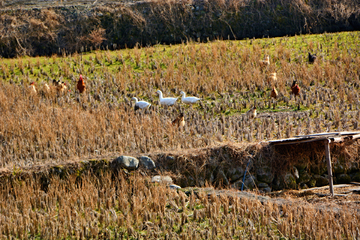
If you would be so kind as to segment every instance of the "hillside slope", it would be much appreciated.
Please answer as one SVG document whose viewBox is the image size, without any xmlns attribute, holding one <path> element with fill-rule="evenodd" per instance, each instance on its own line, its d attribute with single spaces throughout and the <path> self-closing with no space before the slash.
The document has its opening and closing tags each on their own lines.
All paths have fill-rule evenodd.
<svg viewBox="0 0 360 240">
<path fill-rule="evenodd" d="M 298 1 L 286 0 L 258 1 L 243 0 L 219 1 L 167 1 L 130 2 L 96 1 L 91 3 L 84 1 L 60 1 L 48 3 L 43 1 L 4 1 L 0 17 L 1 21 L 0 36 L 0 55 L 4 57 L 13 57 L 19 55 L 50 55 L 64 52 L 68 53 L 88 51 L 95 48 L 112 49 L 127 47 L 133 47 L 137 44 L 144 46 L 160 43 L 171 44 L 192 40 L 206 41 L 217 39 L 238 39 L 258 37 L 272 37 L 308 33 L 321 33 L 326 32 L 360 30 L 359 11 L 359 0 L 354 1 L 340 0 L 335 4 L 325 1 Z"/>
</svg>

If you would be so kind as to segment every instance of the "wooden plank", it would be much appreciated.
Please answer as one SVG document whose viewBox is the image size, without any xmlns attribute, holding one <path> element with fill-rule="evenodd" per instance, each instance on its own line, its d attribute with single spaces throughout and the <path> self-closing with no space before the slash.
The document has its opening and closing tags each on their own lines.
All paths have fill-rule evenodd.
<svg viewBox="0 0 360 240">
<path fill-rule="evenodd" d="M 331 160 L 330 151 L 330 142 L 332 142 L 328 139 L 324 141 L 325 143 L 325 152 L 327 164 L 328 174 L 329 181 L 330 193 L 333 197 L 334 195 L 333 181 L 332 170 Z"/>
<path fill-rule="evenodd" d="M 306 137 L 310 137 L 327 136 L 341 136 L 356 135 L 360 134 L 360 132 L 355 132 L 346 131 L 342 132 L 327 132 L 311 134 L 306 135 L 302 135 L 294 136 L 299 138 Z"/>
<path fill-rule="evenodd" d="M 329 188 L 329 186 L 324 186 L 320 187 L 316 187 L 305 189 L 298 190 L 301 192 L 312 191 L 321 190 L 325 190 Z M 352 187 L 353 185 L 357 185 L 352 183 L 350 184 L 339 184 L 333 185 L 333 188 L 339 188 Z"/>
<path fill-rule="evenodd" d="M 291 141 L 295 141 L 303 139 L 312 139 L 316 137 L 307 137 L 301 138 L 297 137 L 293 137 L 291 138 L 287 138 L 272 140 L 267 141 L 270 142 L 278 142 Z"/>
<path fill-rule="evenodd" d="M 305 135 L 299 135 L 294 137 L 309 137 L 326 136 L 342 136 L 355 135 L 360 134 L 360 132 L 355 132 L 346 131 L 342 132 L 327 132 L 311 134 Z"/>
<path fill-rule="evenodd" d="M 290 138 L 286 139 L 272 140 L 268 141 L 270 144 L 275 145 L 286 145 L 312 142 L 317 141 L 322 141 L 326 139 L 330 139 L 333 142 L 350 142 L 357 139 L 360 139 L 360 134 L 352 135 L 350 135 L 355 133 L 349 133 L 345 132 L 345 136 L 344 134 L 342 137 L 340 133 L 334 134 L 336 133 L 322 134 L 318 134 L 308 135 L 301 137 Z M 318 136 L 320 137 L 315 137 Z"/>
<path fill-rule="evenodd" d="M 336 136 L 341 135 L 341 132 L 324 132 L 322 133 L 311 134 L 305 135 L 299 135 L 294 137 L 298 137 L 300 138 L 304 137 L 313 137 L 328 136 L 333 136 L 331 135 Z"/>
<path fill-rule="evenodd" d="M 327 140 L 327 137 L 318 137 L 320 138 L 304 139 L 294 139 L 287 141 L 285 140 L 280 142 L 274 141 L 269 141 L 270 144 L 275 145 L 285 145 L 296 144 L 312 142 L 318 141 L 322 141 Z"/>
</svg>

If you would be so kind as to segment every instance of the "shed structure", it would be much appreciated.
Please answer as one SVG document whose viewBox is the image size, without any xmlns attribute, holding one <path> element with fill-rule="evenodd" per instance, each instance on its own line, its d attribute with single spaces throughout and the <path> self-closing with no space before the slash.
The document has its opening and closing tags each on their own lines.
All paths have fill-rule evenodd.
<svg viewBox="0 0 360 240">
<path fill-rule="evenodd" d="M 297 136 L 290 138 L 274 140 L 268 141 L 270 145 L 281 145 L 300 144 L 318 141 L 324 142 L 324 146 L 327 165 L 328 176 L 330 192 L 331 196 L 334 196 L 333 178 L 332 169 L 331 157 L 330 150 L 330 144 L 335 143 L 343 143 L 346 145 L 350 145 L 360 138 L 360 132 L 324 132 L 326 133 L 321 133 L 306 135 Z M 311 149 L 308 150 L 311 151 Z"/>
</svg>

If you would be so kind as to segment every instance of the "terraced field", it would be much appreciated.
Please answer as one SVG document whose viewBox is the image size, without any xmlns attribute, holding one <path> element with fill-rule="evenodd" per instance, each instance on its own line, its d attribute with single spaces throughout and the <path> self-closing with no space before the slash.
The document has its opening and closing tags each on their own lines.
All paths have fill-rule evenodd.
<svg viewBox="0 0 360 240">
<path fill-rule="evenodd" d="M 249 146 L 249 156 L 253 156 L 259 147 L 257 142 L 303 134 L 326 131 L 359 130 L 359 71 L 360 61 L 359 32 L 345 32 L 336 34 L 306 35 L 268 39 L 251 39 L 239 41 L 217 41 L 206 43 L 190 42 L 171 46 L 159 45 L 151 47 L 108 51 L 94 51 L 61 56 L 7 59 L 1 59 L 0 108 L 0 166 L 14 172 L 7 178 L 3 177 L 0 192 L 0 239 L 90 239 L 94 238 L 115 239 L 228 239 L 256 238 L 260 239 L 315 238 L 355 239 L 360 237 L 359 229 L 358 196 L 350 195 L 335 198 L 315 197 L 310 192 L 273 194 L 286 198 L 286 201 L 271 201 L 266 197 L 245 197 L 234 190 L 189 189 L 173 190 L 164 185 L 150 182 L 149 172 L 140 171 L 132 172 L 125 171 L 111 172 L 96 171 L 82 174 L 78 171 L 65 177 L 61 174 L 47 178 L 39 174 L 31 178 L 22 178 L 21 171 L 42 166 L 69 163 L 78 160 L 125 154 L 148 154 L 168 151 L 184 153 L 193 148 L 236 143 L 236 146 Z M 200 102 L 190 106 L 178 99 L 176 105 L 167 107 L 160 106 L 156 90 L 162 90 L 165 96 L 179 97 L 180 91 L 201 98 Z M 132 96 L 152 103 L 149 109 L 135 111 Z M 81 94 L 75 89 L 80 73 L 84 78 L 87 90 Z M 170 124 L 182 112 L 185 117 L 185 125 L 182 129 Z M 291 94 L 291 86 L 295 78 L 301 90 L 298 99 Z M 66 92 L 57 91 L 53 79 L 66 82 Z M 349 151 L 346 161 L 358 162 L 358 154 Z M 315 63 L 308 62 L 308 52 L 318 54 Z M 255 105 L 258 115 L 254 118 L 246 112 Z M 278 92 L 278 99 L 271 99 L 270 94 L 274 86 Z M 270 66 L 261 66 L 265 55 L 269 55 Z M 268 77 L 275 72 L 277 80 Z M 29 85 L 33 81 L 36 91 Z M 176 174 L 160 171 L 161 174 Z M 45 84 L 51 86 L 49 92 Z"/>
<path fill-rule="evenodd" d="M 64 56 L 6 59 L 1 60 L 0 75 L 3 79 L 0 90 L 1 102 L 1 166 L 5 167 L 29 165 L 56 161 L 77 157 L 110 153 L 144 153 L 209 146 L 221 142 L 254 142 L 316 132 L 358 130 L 359 108 L 359 53 L 358 32 L 345 32 L 336 34 L 306 35 L 268 39 L 253 39 L 238 41 L 218 41 L 207 43 L 192 42 L 171 46 L 158 45 L 153 47 L 126 49 L 115 51 L 95 51 Z M 157 90 L 162 90 L 165 96 L 179 97 L 180 90 L 203 99 L 192 107 L 178 100 L 175 106 L 163 107 L 158 104 Z M 53 79 L 64 81 L 70 90 L 63 95 L 44 93 L 44 83 L 52 85 Z M 134 96 L 151 103 L 152 107 L 146 111 L 135 111 L 131 100 Z M 186 126 L 180 131 L 170 125 L 180 112 L 184 112 Z M 75 89 L 80 73 L 84 76 L 87 89 L 86 94 L 79 94 Z M 301 88 L 300 97 L 295 100 L 290 87 L 295 78 Z M 259 62 L 266 54 L 270 55 L 270 66 L 262 68 Z M 257 107 L 257 117 L 253 120 L 245 113 L 253 106 Z M 313 65 L 307 62 L 308 52 L 316 53 L 318 57 Z M 279 94 L 276 100 L 270 98 L 270 92 L 274 85 Z M 37 91 L 35 95 L 29 91 L 29 84 L 34 81 Z M 269 75 L 275 71 L 277 75 L 277 81 L 270 80 Z"/>
</svg>

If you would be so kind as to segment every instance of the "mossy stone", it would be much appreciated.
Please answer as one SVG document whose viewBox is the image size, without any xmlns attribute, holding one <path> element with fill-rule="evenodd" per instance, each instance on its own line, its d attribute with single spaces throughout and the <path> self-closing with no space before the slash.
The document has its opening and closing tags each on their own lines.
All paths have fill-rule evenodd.
<svg viewBox="0 0 360 240">
<path fill-rule="evenodd" d="M 335 164 L 333 168 L 333 172 L 336 174 L 341 174 L 345 173 L 345 169 L 343 165 L 339 163 Z"/>
<path fill-rule="evenodd" d="M 349 165 L 349 170 L 348 168 L 347 173 L 356 173 L 360 170 L 359 167 L 359 163 L 357 162 L 350 162 Z"/>
<path fill-rule="evenodd" d="M 257 171 L 257 177 L 258 181 L 266 183 L 270 184 L 268 183 L 270 183 L 274 180 L 274 176 L 272 172 L 271 171 L 270 167 L 266 167 L 268 166 L 260 168 Z"/>
<path fill-rule="evenodd" d="M 337 176 L 337 183 L 344 184 L 350 183 L 351 181 L 351 177 L 347 174 L 341 174 Z"/>
<path fill-rule="evenodd" d="M 232 187 L 240 190 L 242 187 L 243 185 L 243 189 L 249 189 L 251 190 L 255 188 L 256 186 L 256 178 L 250 175 L 247 175 L 245 178 L 244 185 L 242 180 L 240 180 L 231 185 Z"/>
<path fill-rule="evenodd" d="M 230 181 L 230 182 L 234 182 L 238 180 L 244 176 L 244 172 L 245 172 L 244 168 L 240 167 L 234 167 L 236 168 L 231 168 L 227 171 L 226 175 Z"/>
<path fill-rule="evenodd" d="M 356 182 L 360 182 L 360 171 L 356 173 L 352 176 L 352 181 Z"/>
<path fill-rule="evenodd" d="M 310 165 L 311 173 L 319 175 L 322 175 L 327 173 L 327 165 L 324 159 L 321 164 L 317 165 Z"/>
<path fill-rule="evenodd" d="M 263 182 L 259 182 L 257 186 L 259 187 L 257 188 L 266 188 L 270 186 L 268 184 Z"/>
<path fill-rule="evenodd" d="M 255 188 L 256 186 L 257 179 L 253 176 L 251 175 L 247 175 L 245 178 L 244 184 L 244 188 L 246 189 L 250 189 L 251 190 Z"/>
<path fill-rule="evenodd" d="M 284 187 L 288 189 L 296 189 L 297 187 L 296 179 L 295 178 L 291 173 L 287 173 L 286 175 L 285 173 L 284 180 L 284 185 L 285 185 Z"/>
<path fill-rule="evenodd" d="M 308 183 L 311 179 L 311 175 L 305 170 L 300 170 L 299 173 L 299 178 L 297 179 L 297 183 Z"/>
<path fill-rule="evenodd" d="M 316 180 L 316 186 L 319 187 L 324 186 L 329 184 L 328 178 L 327 178 L 323 176 L 318 175 L 314 175 L 314 179 Z"/>
<path fill-rule="evenodd" d="M 316 179 L 315 178 L 311 178 L 309 182 L 307 182 L 307 184 L 310 188 L 311 186 L 311 188 L 316 186 Z"/>
</svg>

